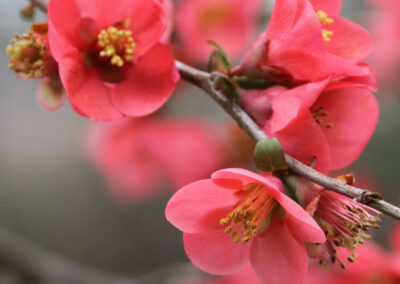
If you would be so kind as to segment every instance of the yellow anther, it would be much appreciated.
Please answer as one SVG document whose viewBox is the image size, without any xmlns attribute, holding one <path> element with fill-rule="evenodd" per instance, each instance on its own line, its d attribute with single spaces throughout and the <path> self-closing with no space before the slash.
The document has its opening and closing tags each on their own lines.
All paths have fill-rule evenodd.
<svg viewBox="0 0 400 284">
<path fill-rule="evenodd" d="M 321 10 L 318 10 L 316 14 L 318 18 L 322 23 L 327 24 L 331 24 L 335 21 L 333 19 L 328 17 L 327 13 Z"/>
<path fill-rule="evenodd" d="M 316 14 L 318 18 L 322 24 L 326 24 L 328 25 L 333 23 L 334 21 L 333 19 L 328 17 L 327 13 L 321 10 L 318 10 Z M 328 43 L 331 42 L 331 38 L 333 35 L 333 31 L 325 29 L 323 29 L 322 32 L 322 34 L 324 42 Z"/>
<path fill-rule="evenodd" d="M 223 226 L 231 225 L 225 228 L 225 233 L 230 233 L 233 238 L 234 242 L 239 242 L 240 239 L 243 242 L 248 242 L 252 236 L 259 232 L 265 231 L 263 224 L 274 208 L 277 202 L 264 190 L 263 186 L 252 184 L 243 189 L 247 191 L 247 195 L 231 212 L 227 213 L 227 217 L 220 219 L 219 223 Z"/>
<path fill-rule="evenodd" d="M 225 233 L 229 234 L 230 233 L 231 233 L 233 229 L 231 229 L 233 228 L 229 226 L 225 229 Z"/>
<path fill-rule="evenodd" d="M 111 25 L 109 28 L 101 30 L 97 37 L 97 46 L 101 49 L 98 54 L 100 58 L 107 59 L 110 64 L 117 67 L 122 67 L 133 60 L 133 55 L 136 48 L 136 44 L 132 36 L 132 32 L 130 30 L 120 29 Z"/>
<path fill-rule="evenodd" d="M 330 129 L 334 127 L 334 124 L 333 123 L 329 123 L 325 125 L 325 127 L 326 129 Z"/>
<path fill-rule="evenodd" d="M 331 38 L 333 35 L 333 31 L 328 30 L 324 29 L 322 30 L 322 34 L 324 42 L 331 42 Z"/>
<path fill-rule="evenodd" d="M 6 51 L 11 61 L 8 67 L 18 73 L 23 74 L 29 78 L 40 78 L 43 74 L 44 70 L 43 61 L 45 57 L 46 46 L 43 44 L 41 39 L 35 36 L 32 30 L 26 32 L 21 35 L 15 34 L 15 38 L 11 40 L 11 44 L 7 46 Z"/>
</svg>

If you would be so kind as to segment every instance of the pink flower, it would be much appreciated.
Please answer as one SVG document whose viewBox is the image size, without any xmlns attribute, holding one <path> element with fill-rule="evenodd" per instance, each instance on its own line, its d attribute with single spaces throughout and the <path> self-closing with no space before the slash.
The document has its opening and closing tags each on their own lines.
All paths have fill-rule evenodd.
<svg viewBox="0 0 400 284">
<path fill-rule="evenodd" d="M 187 255 L 194 264 L 206 272 L 214 274 L 231 274 L 250 264 L 258 277 L 263 283 L 302 283 L 306 275 L 307 267 L 307 255 L 304 242 L 320 243 L 325 241 L 324 234 L 313 219 L 298 204 L 282 193 L 284 187 L 276 177 L 264 177 L 243 169 L 226 169 L 215 172 L 210 179 L 203 180 L 192 183 L 184 187 L 173 196 L 167 205 L 166 212 L 167 219 L 180 230 L 184 232 L 184 244 Z"/>
<path fill-rule="evenodd" d="M 167 25 L 162 2 L 158 0 L 113 1 L 105 0 L 99 3 L 85 0 L 51 0 L 48 8 L 50 43 L 53 55 L 59 64 L 61 79 L 68 94 L 68 98 L 73 108 L 80 114 L 96 120 L 109 120 L 127 116 L 143 116 L 153 112 L 163 105 L 170 96 L 179 77 L 172 55 L 167 46 L 159 43 Z"/>
<path fill-rule="evenodd" d="M 330 75 L 333 80 L 339 80 L 345 77 L 355 77 L 363 81 L 368 88 L 375 89 L 374 74 L 368 66 L 358 63 L 368 55 L 372 46 L 372 41 L 367 31 L 352 22 L 340 17 L 341 1 L 337 0 L 330 1 L 322 0 L 277 0 L 275 4 L 267 30 L 262 34 L 245 57 L 236 73 L 249 75 L 250 77 L 259 76 L 265 77 L 273 81 L 284 82 L 293 82 L 316 81 L 323 79 Z"/>
<path fill-rule="evenodd" d="M 316 169 L 324 173 L 345 167 L 358 158 L 371 137 L 376 126 L 379 114 L 379 107 L 373 94 L 366 90 L 352 87 L 350 81 L 347 88 L 340 88 L 334 83 L 329 83 L 329 78 L 318 82 L 305 84 L 291 89 L 283 86 L 274 86 L 264 90 L 252 90 L 244 92 L 242 96 L 243 106 L 256 120 L 268 135 L 278 138 L 284 150 L 309 166 L 316 157 Z M 357 82 L 352 84 L 357 87 Z"/>
<path fill-rule="evenodd" d="M 318 284 L 322 283 L 327 284 L 345 284 L 368 283 L 376 283 L 395 284 L 400 282 L 400 273 L 396 273 L 391 267 L 394 262 L 390 255 L 382 248 L 372 242 L 367 242 L 366 244 L 360 247 L 357 251 L 357 257 L 353 263 L 349 263 L 349 265 L 345 270 L 337 267 L 333 267 L 329 270 L 325 269 L 318 265 L 311 265 L 306 282 L 308 284 Z"/>
<path fill-rule="evenodd" d="M 222 157 L 218 143 L 214 138 L 213 129 L 204 122 L 193 119 L 182 119 L 149 117 L 141 119 L 127 119 L 120 121 L 93 125 L 89 132 L 86 149 L 96 166 L 104 176 L 115 196 L 122 200 L 138 200 L 152 197 L 165 188 L 166 179 L 173 184 L 174 188 L 180 187 L 190 182 L 207 176 L 221 165 Z"/>
<path fill-rule="evenodd" d="M 314 218 L 326 234 L 327 240 L 325 244 L 320 245 L 308 244 L 307 247 L 309 256 L 320 260 L 320 264 L 326 267 L 338 263 L 341 268 L 346 268 L 345 259 L 352 263 L 356 261 L 359 245 L 362 245 L 372 237 L 367 232 L 372 228 L 381 228 L 378 224 L 383 216 L 380 212 L 364 204 L 359 203 L 349 198 L 311 183 L 306 183 L 299 184 L 296 191 L 296 195 L 306 209 Z M 354 174 L 347 174 L 337 178 L 340 182 L 350 185 L 354 185 L 355 179 Z"/>
<path fill-rule="evenodd" d="M 184 58 L 192 62 L 206 62 L 210 53 L 214 48 L 207 43 L 210 40 L 218 42 L 227 52 L 232 58 L 237 58 L 241 56 L 254 38 L 257 30 L 258 17 L 263 3 L 259 0 L 181 0 L 176 13 L 176 30 L 181 44 L 177 49 L 183 53 Z"/>
<path fill-rule="evenodd" d="M 394 250 L 390 253 L 371 241 L 366 242 L 366 244 L 358 248 L 356 256 L 345 270 L 337 267 L 333 267 L 329 270 L 323 269 L 319 266 L 315 265 L 311 266 L 306 283 L 309 284 L 317 284 L 321 283 L 332 284 L 374 283 L 396 284 L 400 282 L 400 252 L 396 244 L 400 241 L 400 234 L 399 236 L 400 228 L 397 224 L 394 229 L 393 233 L 391 236 L 391 245 Z M 341 257 L 344 255 L 342 251 L 338 249 L 338 253 Z"/>
<path fill-rule="evenodd" d="M 58 67 L 57 63 L 52 56 L 49 45 L 48 36 L 48 27 L 47 23 L 33 23 L 31 29 L 20 35 L 15 35 L 15 38 L 11 40 L 11 44 L 7 46 L 7 53 L 10 58 L 9 68 L 15 72 L 21 79 L 39 79 L 40 83 L 36 91 L 36 96 L 37 100 L 42 107 L 48 110 L 53 111 L 58 110 L 63 104 L 65 100 L 65 95 L 58 73 Z"/>
<path fill-rule="evenodd" d="M 374 48 L 370 57 L 370 63 L 375 69 L 380 82 L 385 87 L 393 88 L 397 81 L 398 75 L 400 71 L 400 2 L 395 0 L 370 0 L 371 8 L 367 19 L 372 36 L 374 40 Z"/>
<path fill-rule="evenodd" d="M 250 265 L 235 273 L 221 277 L 214 279 L 216 278 L 196 277 L 198 278 L 192 277 L 177 282 L 180 284 L 245 284 L 259 284 L 260 282 Z"/>
<path fill-rule="evenodd" d="M 173 0 L 164 0 L 163 6 L 166 13 L 167 19 L 167 27 L 160 41 L 163 43 L 169 44 L 171 35 L 172 35 L 173 30 L 174 26 L 174 3 L 171 1 Z"/>
</svg>

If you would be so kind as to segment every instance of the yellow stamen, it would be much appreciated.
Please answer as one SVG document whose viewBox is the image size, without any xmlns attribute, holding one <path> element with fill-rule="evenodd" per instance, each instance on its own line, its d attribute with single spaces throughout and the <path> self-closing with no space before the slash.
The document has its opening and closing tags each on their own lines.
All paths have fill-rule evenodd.
<svg viewBox="0 0 400 284">
<path fill-rule="evenodd" d="M 133 60 L 133 55 L 136 48 L 136 44 L 132 36 L 132 31 L 124 29 L 119 29 L 115 26 L 111 26 L 107 29 L 104 29 L 100 31 L 97 37 L 97 44 L 100 49 L 99 53 L 99 57 L 108 60 L 109 64 L 118 67 L 122 67 Z"/>
<path fill-rule="evenodd" d="M 322 107 L 319 107 L 311 111 L 311 113 L 314 119 L 317 123 L 318 124 L 322 126 L 325 123 L 324 127 L 327 129 L 330 129 L 334 127 L 334 124 L 331 122 L 327 123 L 326 124 L 324 120 L 329 117 L 329 113 L 325 111 L 326 110 Z"/>
<path fill-rule="evenodd" d="M 324 42 L 329 43 L 327 42 L 331 42 L 331 37 L 333 36 L 333 32 L 329 30 L 323 29 L 322 32 L 322 34 Z"/>
<path fill-rule="evenodd" d="M 232 211 L 227 214 L 227 217 L 221 219 L 219 223 L 223 226 L 230 225 L 225 229 L 225 233 L 231 234 L 234 239 L 234 242 L 239 242 L 240 238 L 243 243 L 249 242 L 250 238 L 259 232 L 265 231 L 266 227 L 265 223 L 276 204 L 276 200 L 267 193 L 262 185 L 258 185 L 252 184 L 243 189 L 247 192 L 247 195 Z"/>
<path fill-rule="evenodd" d="M 39 78 L 43 75 L 44 71 L 44 67 L 43 62 L 45 56 L 46 48 L 41 39 L 34 34 L 33 31 L 29 30 L 21 35 L 16 34 L 14 39 L 11 40 L 11 44 L 8 45 L 6 49 L 7 54 L 10 58 L 11 63 L 7 66 L 10 69 L 23 74 L 29 78 Z"/>
<path fill-rule="evenodd" d="M 328 17 L 327 13 L 321 10 L 318 10 L 316 14 L 321 23 L 324 24 L 329 25 L 333 23 L 334 21 L 333 19 Z M 331 42 L 331 38 L 333 35 L 333 31 L 326 29 L 322 29 L 322 34 L 324 42 L 328 43 Z"/>
<path fill-rule="evenodd" d="M 321 10 L 318 10 L 316 14 L 319 20 L 323 23 L 327 24 L 331 24 L 335 21 L 333 19 L 328 17 L 327 13 Z"/>
</svg>

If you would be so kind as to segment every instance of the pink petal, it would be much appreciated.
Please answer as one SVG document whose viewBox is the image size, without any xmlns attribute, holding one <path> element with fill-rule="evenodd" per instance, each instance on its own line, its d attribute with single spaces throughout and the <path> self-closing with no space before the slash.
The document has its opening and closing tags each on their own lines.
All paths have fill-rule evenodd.
<svg viewBox="0 0 400 284">
<path fill-rule="evenodd" d="M 308 264 L 306 250 L 303 242 L 299 240 L 294 236 L 286 222 L 280 219 L 279 215 L 275 214 L 271 219 L 270 225 L 266 231 L 254 238 L 250 251 L 250 256 L 251 264 L 256 274 L 262 283 L 275 284 L 284 284 L 303 283 L 306 276 Z"/>
<path fill-rule="evenodd" d="M 227 186 L 224 188 L 241 189 L 248 184 L 261 184 L 265 185 L 269 188 L 271 188 L 271 194 L 275 196 L 279 196 L 280 192 L 284 191 L 282 183 L 274 177 L 264 177 L 258 174 L 245 169 L 237 168 L 230 168 L 217 171 L 212 176 L 212 180 L 217 184 L 223 186 Z"/>
<path fill-rule="evenodd" d="M 227 190 L 217 185 L 210 179 L 194 182 L 184 187 L 174 194 L 168 203 L 165 211 L 167 220 L 180 230 L 189 233 L 203 233 L 217 230 L 223 232 L 224 232 L 224 228 L 220 225 L 219 220 L 225 217 L 234 207 L 240 199 L 240 195 L 236 195 L 235 191 Z"/>
<path fill-rule="evenodd" d="M 332 161 L 332 170 L 346 167 L 356 159 L 357 159 L 367 144 L 373 133 L 377 124 L 379 113 L 379 107 L 373 94 L 363 89 L 357 89 L 353 88 L 329 92 L 323 94 L 314 105 L 315 108 L 322 107 L 330 115 L 324 119 L 324 123 L 321 128 L 329 143 L 331 151 Z M 324 127 L 325 123 L 333 123 L 333 127 L 328 129 Z"/>
<path fill-rule="evenodd" d="M 202 270 L 212 274 L 224 275 L 233 273 L 245 267 L 249 262 L 249 249 L 252 242 L 244 243 L 241 242 L 235 243 L 229 234 L 224 233 L 224 230 L 214 232 L 199 234 L 192 234 L 184 233 L 184 245 L 186 253 L 193 264 Z"/>
<path fill-rule="evenodd" d="M 394 228 L 392 232 L 390 238 L 391 236 L 391 246 L 396 252 L 400 257 L 400 224 L 398 223 L 396 223 Z M 400 266 L 399 267 L 400 269 Z"/>
<path fill-rule="evenodd" d="M 63 53 L 68 49 L 70 44 L 76 47 L 81 46 L 81 40 L 79 37 L 77 30 L 82 18 L 80 9 L 76 1 L 77 0 L 71 0 L 67 1 L 61 0 L 51 0 L 48 7 L 49 27 L 49 34 L 51 49 L 54 57 L 59 60 Z"/>
<path fill-rule="evenodd" d="M 56 111 L 63 106 L 66 99 L 66 95 L 62 86 L 61 82 L 55 81 L 46 77 L 40 81 L 39 85 L 36 90 L 36 97 L 39 104 L 45 109 L 51 111 Z"/>
<path fill-rule="evenodd" d="M 155 155 L 151 151 L 151 140 L 149 140 L 149 129 L 153 130 L 153 125 L 150 120 L 128 119 L 124 119 L 106 123 L 94 123 L 87 133 L 86 146 L 85 148 L 90 158 L 105 178 L 109 186 L 112 191 L 112 195 L 121 201 L 141 201 L 153 197 L 158 194 L 164 189 L 165 177 L 164 173 L 161 169 Z"/>
<path fill-rule="evenodd" d="M 260 284 L 259 279 L 258 279 L 250 265 L 248 265 L 243 269 L 233 274 L 224 277 L 222 281 L 223 282 L 218 282 L 214 283 L 214 282 L 211 284 L 245 284 L 243 283 L 250 284 Z M 198 284 L 206 284 L 202 282 Z"/>
<path fill-rule="evenodd" d="M 152 138 L 154 151 L 160 163 L 166 172 L 173 185 L 178 188 L 197 180 L 203 179 L 208 177 L 223 164 L 224 158 L 212 127 L 204 121 L 203 122 L 197 119 L 184 119 L 180 118 L 176 119 L 171 118 L 158 121 L 158 131 L 154 131 L 154 137 Z"/>
<path fill-rule="evenodd" d="M 129 19 L 131 23 L 130 29 L 133 33 L 133 37 L 137 45 L 134 56 L 138 57 L 144 54 L 158 42 L 159 42 L 167 28 L 166 12 L 162 4 L 162 1 L 156 0 L 137 0 L 133 1 L 129 0 L 124 0 L 124 5 L 118 5 L 119 9 L 118 14 L 123 19 Z M 107 0 L 110 2 L 115 6 L 115 1 L 111 0 Z M 159 64 L 163 64 L 166 60 L 161 60 Z M 163 55 L 167 58 L 169 56 Z"/>
<path fill-rule="evenodd" d="M 328 14 L 328 17 L 335 16 L 339 15 L 342 5 L 342 0 L 309 0 L 312 4 L 316 12 L 317 11 L 321 10 Z"/>
<path fill-rule="evenodd" d="M 179 76 L 171 53 L 165 45 L 161 44 L 157 44 L 140 58 L 135 65 L 128 69 L 125 80 L 120 83 L 115 85 L 112 90 L 112 98 L 115 105 L 122 113 L 131 116 L 142 116 L 150 114 L 160 108 L 168 99 L 172 93 Z"/>
<path fill-rule="evenodd" d="M 307 112 L 312 105 L 318 98 L 324 89 L 324 88 L 329 82 L 330 78 L 325 78 L 327 79 L 314 83 L 308 83 L 271 97 L 272 108 L 273 112 L 272 117 L 268 120 L 265 128 L 268 134 L 281 130 L 289 124 L 293 120 Z"/>
<path fill-rule="evenodd" d="M 90 118 L 97 120 L 110 120 L 123 117 L 123 116 L 113 105 L 110 98 L 111 92 L 109 88 L 105 86 L 94 68 L 86 68 L 83 57 L 79 52 L 75 50 L 59 60 L 60 76 L 68 95 L 69 100 L 72 105 L 79 110 L 79 112 Z"/>
<path fill-rule="evenodd" d="M 206 42 L 213 40 L 219 43 L 226 51 L 230 57 L 236 58 L 242 54 L 249 44 L 255 35 L 257 24 L 257 20 L 260 13 L 261 0 L 217 0 L 186 0 L 180 2 L 177 9 L 176 26 L 176 30 L 182 46 L 182 50 L 185 56 L 192 62 L 206 62 L 213 47 Z M 209 23 L 205 22 L 204 19 L 210 12 L 215 14 Z"/>
<path fill-rule="evenodd" d="M 314 156 L 316 159 L 316 164 L 315 169 L 323 173 L 328 173 L 331 169 L 331 153 L 328 141 L 324 133 L 309 112 L 299 117 L 285 128 L 277 132 L 271 134 L 279 140 L 282 147 L 285 152 L 293 156 L 307 165 L 311 165 Z"/>
<path fill-rule="evenodd" d="M 330 91 L 343 89 L 348 88 L 364 88 L 373 92 L 377 92 L 377 79 L 374 71 L 368 64 L 361 63 L 357 66 L 366 70 L 366 75 L 356 76 L 345 76 L 343 79 L 331 81 L 328 86 L 323 91 Z"/>
<path fill-rule="evenodd" d="M 325 25 L 325 28 L 333 32 L 333 36 L 331 38 L 331 42 L 327 43 L 326 46 L 329 53 L 342 57 L 353 62 L 357 62 L 365 58 L 370 52 L 372 48 L 372 38 L 366 30 L 360 26 L 350 21 L 340 17 L 334 17 L 334 22 L 329 25 Z"/>
<path fill-rule="evenodd" d="M 327 54 L 321 33 L 321 25 L 311 4 L 307 1 L 303 0 L 298 1 L 280 0 L 275 2 L 275 5 L 267 31 L 267 35 L 270 40 L 268 50 L 268 55 L 261 64 L 275 66 L 282 68 L 291 74 L 296 80 L 319 80 L 328 74 L 321 74 L 323 72 Z"/>
<path fill-rule="evenodd" d="M 285 210 L 285 219 L 292 232 L 296 235 L 298 239 L 314 243 L 322 243 L 326 241 L 326 238 L 324 233 L 309 213 L 308 213 L 298 204 L 286 195 L 282 194 L 279 200 L 277 200 L 280 204 Z"/>
<path fill-rule="evenodd" d="M 296 19 L 296 15 L 301 8 L 299 7 L 304 7 L 305 0 L 298 1 L 282 0 L 277 0 L 275 2 L 270 21 L 268 25 L 267 32 L 267 37 L 272 39 L 283 38 L 286 32 L 288 32 L 295 23 Z"/>
</svg>

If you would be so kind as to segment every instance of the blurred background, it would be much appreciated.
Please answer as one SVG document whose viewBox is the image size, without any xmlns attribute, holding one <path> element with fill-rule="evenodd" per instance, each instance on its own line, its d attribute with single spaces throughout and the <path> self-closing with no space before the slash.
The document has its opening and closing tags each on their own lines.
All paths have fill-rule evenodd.
<svg viewBox="0 0 400 284">
<path fill-rule="evenodd" d="M 138 202 L 123 202 L 112 195 L 100 173 L 95 168 L 88 158 L 83 146 L 88 120 L 77 115 L 67 103 L 57 112 L 47 112 L 38 105 L 34 96 L 37 81 L 23 81 L 7 68 L 8 58 L 5 49 L 15 32 L 21 33 L 30 28 L 30 22 L 19 17 L 19 10 L 27 4 L 24 0 L 0 0 L 0 46 L 3 51 L 0 55 L 1 100 L 0 105 L 0 226 L 29 240 L 52 252 L 74 261 L 109 273 L 130 277 L 146 275 L 159 268 L 187 261 L 182 244 L 182 235 L 164 219 L 164 208 L 173 189 L 166 190 L 150 200 Z M 400 200 L 400 176 L 399 172 L 400 150 L 400 84 L 395 85 L 391 88 L 381 88 L 377 95 L 381 108 L 381 115 L 378 127 L 373 138 L 361 157 L 349 170 L 355 172 L 361 183 L 373 191 L 380 191 L 388 201 L 398 205 Z M 209 97 L 196 89 L 182 84 L 178 90 L 174 103 L 168 106 L 168 112 L 176 115 L 205 116 L 221 122 L 230 120 Z M 366 3 L 360 0 L 344 1 L 343 15 L 372 29 Z M 385 217 L 381 229 L 373 232 L 379 242 L 387 248 L 387 237 L 393 223 L 391 218 Z M 259 21 L 258 29 L 265 27 L 272 0 L 263 7 L 264 14 Z M 46 21 L 45 15 L 37 10 L 34 21 Z"/>
</svg>

